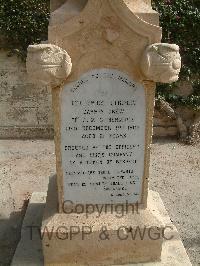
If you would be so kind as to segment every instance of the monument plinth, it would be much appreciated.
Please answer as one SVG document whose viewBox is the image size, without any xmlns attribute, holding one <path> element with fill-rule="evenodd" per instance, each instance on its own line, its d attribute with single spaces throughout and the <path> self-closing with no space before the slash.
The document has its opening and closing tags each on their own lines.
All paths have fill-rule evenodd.
<svg viewBox="0 0 200 266">
<path fill-rule="evenodd" d="M 35 77 L 50 85 L 52 89 L 52 93 L 55 127 L 55 141 L 57 166 L 56 183 L 55 178 L 51 180 L 48 193 L 47 202 L 42 228 L 45 265 L 117 265 L 141 262 L 155 261 L 160 259 L 165 226 L 155 213 L 156 202 L 148 200 L 149 159 L 152 130 L 152 121 L 154 105 L 155 82 L 172 82 L 178 79 L 181 63 L 178 46 L 168 44 L 161 44 L 161 30 L 159 26 L 158 15 L 151 7 L 150 1 L 104 0 L 69 0 L 64 3 L 52 3 L 52 9 L 59 7 L 51 13 L 49 29 L 49 44 L 30 47 L 27 62 L 28 71 Z"/>
</svg>

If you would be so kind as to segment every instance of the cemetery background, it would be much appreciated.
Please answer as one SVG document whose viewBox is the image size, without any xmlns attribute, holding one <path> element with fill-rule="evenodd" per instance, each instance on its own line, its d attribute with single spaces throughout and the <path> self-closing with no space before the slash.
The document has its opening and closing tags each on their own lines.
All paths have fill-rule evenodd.
<svg viewBox="0 0 200 266">
<path fill-rule="evenodd" d="M 199 159 L 198 154 L 199 144 L 195 147 L 187 146 L 183 146 L 172 141 L 165 142 L 161 141 L 153 145 L 152 170 L 150 176 L 154 178 L 150 180 L 152 188 L 160 193 L 172 218 L 182 235 L 184 242 L 194 264 L 198 265 L 200 258 L 198 257 L 199 251 L 199 241 L 198 237 L 199 226 L 198 222 L 199 198 L 198 193 L 199 189 L 198 184 Z M 31 142 L 11 141 L 2 141 L 2 166 L 3 178 L 0 182 L 2 183 L 2 199 L 4 212 L 5 221 L 3 218 L 2 228 L 7 229 L 8 235 L 0 234 L 1 239 L 3 239 L 0 251 L 5 251 L 1 264 L 5 262 L 5 254 L 9 254 L 10 251 L 8 247 L 14 247 L 15 243 L 9 243 L 10 240 L 16 242 L 19 236 L 19 230 L 22 211 L 21 213 L 22 202 L 29 198 L 29 194 L 33 191 L 44 191 L 48 182 L 48 176 L 56 171 L 49 166 L 54 164 L 53 143 L 49 141 L 35 141 Z M 15 50 L 11 47 L 11 52 L 8 58 L 8 52 L 3 49 L 0 53 L 1 83 L 0 87 L 1 91 L 1 121 L 0 134 L 1 138 L 48 138 L 53 136 L 52 124 L 51 105 L 50 95 L 46 87 L 36 88 L 27 78 L 24 64 L 19 57 L 15 55 L 16 52 L 23 57 L 22 48 Z M 199 106 L 199 87 L 195 83 L 195 89 L 192 93 L 192 99 L 183 101 L 180 97 L 172 96 L 171 91 L 175 88 L 168 88 L 168 92 L 164 97 L 161 92 L 157 98 L 163 97 L 172 103 L 182 102 L 185 107 L 189 106 L 194 108 L 185 109 L 187 120 L 192 122 L 194 114 L 193 109 L 198 110 Z M 157 116 L 155 120 L 155 135 L 175 136 L 178 132 L 175 119 L 171 119 L 157 111 Z M 195 69 L 198 69 L 198 49 L 194 48 L 197 54 L 194 58 L 196 65 Z M 26 160 L 31 167 L 22 166 Z M 8 218 L 10 224 L 4 225 Z M 14 171 L 12 164 L 17 165 Z M 168 1 L 169 6 L 174 1 Z M 186 92 L 191 91 L 191 85 Z M 184 186 L 179 185 L 184 182 L 186 182 Z M 196 28 L 195 34 L 198 33 L 198 28 Z M 12 238 L 15 232 L 16 239 Z M 184 200 L 180 202 L 181 195 Z M 35 181 L 35 176 L 40 177 Z M 22 8 L 23 2 L 22 0 L 20 8 Z M 197 36 L 195 35 L 194 39 L 198 40 Z M 192 72 L 189 76 L 194 77 Z M 48 15 L 48 10 L 44 16 Z M 179 160 L 176 159 L 178 153 Z M 26 181 L 23 180 L 26 175 Z M 11 4 L 9 0 L 7 4 Z M 195 77 L 195 81 L 199 80 Z M 180 92 L 183 93 L 184 89 Z"/>
</svg>

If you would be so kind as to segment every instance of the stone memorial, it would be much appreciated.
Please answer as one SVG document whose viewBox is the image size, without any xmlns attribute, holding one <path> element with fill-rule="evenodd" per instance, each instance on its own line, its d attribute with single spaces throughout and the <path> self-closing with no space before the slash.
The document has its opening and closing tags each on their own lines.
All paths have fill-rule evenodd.
<svg viewBox="0 0 200 266">
<path fill-rule="evenodd" d="M 159 216 L 156 205 L 156 199 L 148 191 L 149 163 L 155 88 L 155 82 L 173 82 L 177 80 L 181 65 L 178 45 L 161 43 L 161 29 L 159 25 L 159 16 L 152 8 L 149 0 L 67 0 L 51 2 L 52 11 L 49 27 L 49 44 L 32 45 L 28 47 L 27 69 L 31 76 L 49 85 L 52 89 L 52 93 L 55 127 L 55 140 L 57 172 L 55 177 L 50 180 L 46 206 L 42 227 L 44 260 L 46 265 L 118 265 L 134 263 L 160 261 L 165 225 Z M 142 230 L 143 236 L 137 234 L 137 229 Z"/>
</svg>

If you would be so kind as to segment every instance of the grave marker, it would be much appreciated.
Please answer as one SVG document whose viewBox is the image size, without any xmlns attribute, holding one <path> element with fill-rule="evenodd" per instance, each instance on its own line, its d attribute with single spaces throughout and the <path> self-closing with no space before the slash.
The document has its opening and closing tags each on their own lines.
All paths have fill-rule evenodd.
<svg viewBox="0 0 200 266">
<path fill-rule="evenodd" d="M 38 63 L 35 72 L 31 75 L 37 77 L 38 70 L 42 81 L 51 84 L 55 125 L 55 140 L 57 167 L 56 188 L 55 179 L 50 182 L 44 219 L 42 229 L 45 264 L 84 265 L 116 265 L 141 262 L 155 261 L 160 259 L 163 239 L 162 231 L 164 225 L 154 213 L 153 207 L 147 205 L 149 169 L 149 162 L 155 89 L 155 82 L 171 82 L 177 80 L 180 69 L 180 57 L 177 45 L 161 44 L 161 30 L 159 26 L 158 15 L 151 7 L 150 1 L 106 0 L 68 0 L 62 5 L 63 1 L 57 4 L 59 8 L 52 12 L 49 28 L 49 44 L 32 47 L 29 52 L 36 52 L 37 56 L 29 58 L 40 58 L 42 67 L 38 69 Z M 133 213 L 133 208 L 128 209 L 126 213 L 119 219 L 113 212 L 120 203 L 122 208 L 139 205 L 139 213 Z M 137 236 L 134 240 L 129 237 L 128 233 L 136 233 L 139 227 L 144 233 L 144 239 Z M 30 73 L 36 61 L 27 59 L 27 64 Z M 49 239 L 45 229 L 52 230 L 53 237 Z M 83 206 L 84 212 L 75 212 L 78 206 Z M 161 236 L 156 239 L 151 237 L 150 233 Z M 102 233 L 106 233 L 107 239 L 101 239 Z M 90 205 L 90 216 L 86 211 Z M 104 212 L 96 212 L 101 207 Z M 109 209 L 103 208 L 109 204 Z"/>
</svg>

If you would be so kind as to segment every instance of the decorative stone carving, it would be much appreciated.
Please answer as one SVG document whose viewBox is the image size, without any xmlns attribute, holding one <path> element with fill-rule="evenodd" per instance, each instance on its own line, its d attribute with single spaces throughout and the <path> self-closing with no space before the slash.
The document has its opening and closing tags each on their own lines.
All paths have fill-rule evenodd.
<svg viewBox="0 0 200 266">
<path fill-rule="evenodd" d="M 171 83 L 177 81 L 178 79 L 179 74 L 181 66 L 181 58 L 179 52 L 179 46 L 178 46 L 174 44 L 160 43 L 156 43 L 147 47 L 143 55 L 141 63 L 141 69 L 146 78 L 155 82 L 167 83 Z"/>
<path fill-rule="evenodd" d="M 61 48 L 55 45 L 49 44 L 40 44 L 36 45 L 30 45 L 28 48 L 28 52 L 27 59 L 26 63 L 27 71 L 31 78 L 47 85 L 54 87 L 58 86 L 70 75 L 72 67 L 71 59 L 67 52 Z"/>
</svg>

